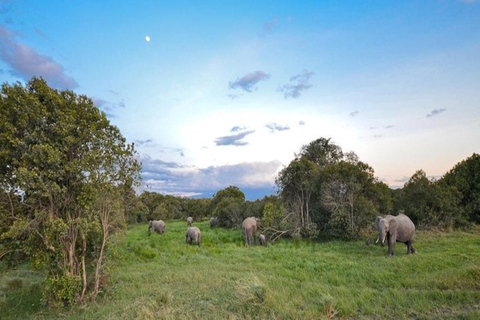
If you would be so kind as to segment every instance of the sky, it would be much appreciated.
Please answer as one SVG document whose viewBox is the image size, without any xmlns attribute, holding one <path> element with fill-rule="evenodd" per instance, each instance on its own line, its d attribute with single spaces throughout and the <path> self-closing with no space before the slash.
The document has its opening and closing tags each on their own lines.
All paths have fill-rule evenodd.
<svg viewBox="0 0 480 320">
<path fill-rule="evenodd" d="M 303 146 L 321 137 L 329 138 L 345 152 L 352 151 L 375 170 L 375 176 L 393 188 L 401 187 L 418 170 L 423 169 L 429 177 L 439 178 L 456 164 L 480 150 L 480 0 L 352 1 L 114 1 L 80 1 L 0 0 L 0 83 L 25 83 L 34 76 L 41 76 L 54 88 L 88 96 L 120 130 L 129 143 L 134 143 L 142 166 L 142 190 L 180 196 L 210 197 L 217 191 L 232 185 L 239 187 L 251 200 L 275 193 L 275 179 L 279 171 L 290 163 Z"/>
</svg>

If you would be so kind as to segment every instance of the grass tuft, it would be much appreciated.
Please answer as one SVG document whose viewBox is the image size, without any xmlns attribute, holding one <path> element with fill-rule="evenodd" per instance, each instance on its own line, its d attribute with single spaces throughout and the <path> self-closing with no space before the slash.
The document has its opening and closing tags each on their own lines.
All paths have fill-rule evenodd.
<svg viewBox="0 0 480 320">
<path fill-rule="evenodd" d="M 251 274 L 244 278 L 241 279 L 236 282 L 236 295 L 242 305 L 264 303 L 267 298 L 267 289 L 265 285 L 260 281 L 258 277 L 253 274 Z"/>
</svg>

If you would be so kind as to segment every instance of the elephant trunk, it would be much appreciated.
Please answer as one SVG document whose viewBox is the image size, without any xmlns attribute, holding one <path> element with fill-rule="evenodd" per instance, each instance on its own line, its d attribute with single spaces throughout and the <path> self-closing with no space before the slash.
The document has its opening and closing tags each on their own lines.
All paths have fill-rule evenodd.
<svg viewBox="0 0 480 320">
<path fill-rule="evenodd" d="M 381 229 L 379 235 L 379 239 L 378 237 L 377 243 L 380 239 L 381 241 L 381 245 L 384 246 L 385 244 L 386 233 L 385 231 Z"/>
</svg>

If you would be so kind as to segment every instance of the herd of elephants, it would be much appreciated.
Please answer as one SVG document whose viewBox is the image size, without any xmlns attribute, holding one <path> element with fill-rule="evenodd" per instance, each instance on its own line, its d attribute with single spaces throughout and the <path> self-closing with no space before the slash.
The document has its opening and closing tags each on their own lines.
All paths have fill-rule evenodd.
<svg viewBox="0 0 480 320">
<path fill-rule="evenodd" d="M 376 243 L 380 240 L 383 247 L 386 239 L 389 247 L 388 256 L 394 256 L 394 246 L 396 242 L 401 242 L 407 244 L 407 254 L 416 252 L 412 245 L 415 231 L 415 226 L 409 217 L 403 214 L 396 216 L 388 215 L 384 217 L 377 216 L 376 221 L 376 227 L 379 233 Z M 248 217 L 243 221 L 242 226 L 243 237 L 245 245 L 249 246 L 252 244 L 252 240 L 256 240 L 256 236 L 259 225 L 259 219 L 252 217 Z M 200 246 L 201 240 L 201 232 L 199 228 L 193 225 L 193 217 L 187 217 L 186 243 Z M 150 220 L 148 230 L 149 234 L 153 231 L 161 234 L 165 232 L 165 222 L 162 220 Z M 263 246 L 267 245 L 265 236 L 261 233 L 258 237 L 258 243 Z M 217 218 L 212 217 L 210 220 L 210 227 L 213 228 L 218 222 Z"/>
</svg>

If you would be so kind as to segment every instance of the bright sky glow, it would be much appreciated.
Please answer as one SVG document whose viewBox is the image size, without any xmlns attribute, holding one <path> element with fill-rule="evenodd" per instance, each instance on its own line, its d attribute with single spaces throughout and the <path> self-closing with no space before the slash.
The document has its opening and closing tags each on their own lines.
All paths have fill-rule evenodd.
<svg viewBox="0 0 480 320">
<path fill-rule="evenodd" d="M 422 169 L 430 176 L 441 176 L 457 163 L 480 150 L 480 2 L 472 0 L 404 1 L 242 1 L 221 3 L 205 1 L 60 1 L 0 0 L 0 82 L 28 81 L 32 76 L 42 76 L 52 87 L 71 90 L 91 97 L 130 142 L 134 142 L 143 164 L 143 189 L 179 195 L 208 195 L 230 185 L 254 191 L 256 195 L 271 194 L 277 172 L 290 162 L 303 145 L 321 137 L 330 138 L 346 152 L 352 151 L 374 168 L 377 177 L 392 187 L 400 187 L 417 169 Z"/>
</svg>

